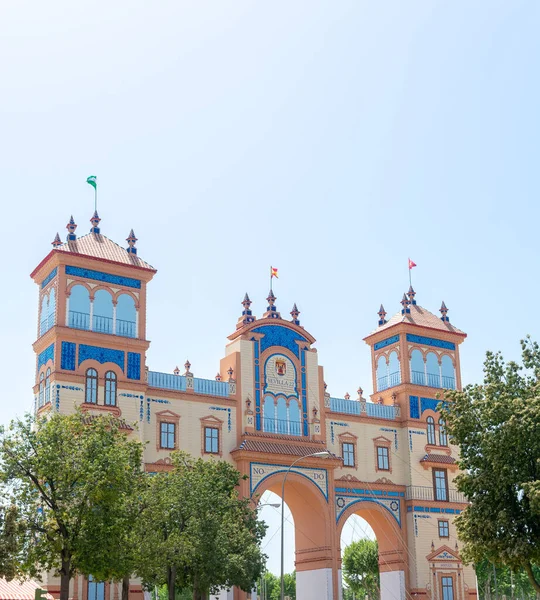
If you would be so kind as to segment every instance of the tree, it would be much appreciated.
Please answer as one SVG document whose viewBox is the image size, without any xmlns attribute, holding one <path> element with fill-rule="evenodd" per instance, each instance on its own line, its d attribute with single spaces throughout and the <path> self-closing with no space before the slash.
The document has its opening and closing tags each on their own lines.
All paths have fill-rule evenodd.
<svg viewBox="0 0 540 600">
<path fill-rule="evenodd" d="M 159 473 L 150 478 L 143 499 L 145 508 L 137 522 L 138 534 L 141 540 L 139 562 L 136 571 L 148 589 L 165 584 L 168 586 L 169 600 L 174 600 L 174 591 L 192 587 L 194 600 L 206 600 L 210 592 L 216 592 L 219 588 L 237 586 L 244 590 L 253 589 L 262 572 L 265 558 L 259 547 L 267 526 L 257 520 L 256 511 L 251 508 L 249 499 L 239 499 L 237 489 L 241 474 L 225 461 L 194 459 L 185 453 L 172 453 L 172 470 Z"/>
<path fill-rule="evenodd" d="M 456 519 L 457 532 L 464 543 L 462 554 L 464 559 L 479 564 L 483 560 L 509 567 L 515 571 L 523 568 L 536 592 L 540 593 L 540 579 L 534 565 L 540 565 L 540 503 L 538 497 L 540 482 L 540 352 L 538 344 L 528 338 L 522 342 L 522 364 L 504 361 L 501 354 L 488 352 L 484 365 L 484 384 L 468 385 L 463 391 L 450 391 L 445 394 L 448 401 L 442 409 L 452 441 L 459 446 L 461 472 L 456 478 L 456 487 L 468 497 L 470 504 Z"/>
<path fill-rule="evenodd" d="M 521 599 L 525 598 L 536 597 L 534 589 L 526 573 L 522 569 L 513 573 L 509 567 L 496 567 L 485 559 L 475 566 L 475 569 L 477 577 L 479 598 L 485 599 L 505 596 L 507 598 L 515 597 Z M 535 566 L 534 570 L 538 570 Z"/>
<path fill-rule="evenodd" d="M 348 588 L 355 593 L 358 598 L 363 598 L 367 595 L 370 598 L 379 598 L 379 577 L 378 554 L 378 546 L 377 541 L 368 539 L 360 539 L 346 547 L 344 551 L 342 563 L 343 567 L 343 577 Z"/>
<path fill-rule="evenodd" d="M 68 600 L 70 579 L 77 573 L 94 574 L 97 579 L 109 574 L 103 566 L 109 563 L 114 566 L 117 550 L 111 542 L 121 539 L 121 530 L 126 524 L 117 518 L 133 479 L 137 479 L 141 466 L 142 446 L 138 441 L 129 440 L 119 421 L 109 416 L 88 416 L 78 411 L 72 415 L 53 414 L 36 422 L 31 416 L 12 422 L 8 429 L 0 428 L 0 490 L 4 505 L 10 506 L 6 519 L 11 519 L 11 532 L 17 532 L 11 544 L 11 572 L 23 577 L 37 576 L 44 571 L 53 570 L 61 579 L 60 600 Z M 4 545 L 9 536 L 5 526 L 2 537 Z"/>
<path fill-rule="evenodd" d="M 259 591 L 259 595 L 266 600 L 280 600 L 281 596 L 281 590 L 280 577 L 277 576 L 269 572 L 265 572 L 263 579 L 263 590 L 264 594 Z M 296 600 L 296 573 L 294 570 L 293 573 L 288 574 L 284 574 L 284 595 L 292 600 Z"/>
</svg>

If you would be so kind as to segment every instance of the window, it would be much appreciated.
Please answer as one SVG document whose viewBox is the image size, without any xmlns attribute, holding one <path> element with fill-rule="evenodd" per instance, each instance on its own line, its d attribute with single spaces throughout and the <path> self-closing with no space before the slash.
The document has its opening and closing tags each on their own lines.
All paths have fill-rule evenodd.
<svg viewBox="0 0 540 600">
<path fill-rule="evenodd" d="M 205 452 L 219 454 L 219 431 L 217 428 L 209 427 L 205 427 Z"/>
<path fill-rule="evenodd" d="M 435 501 L 448 501 L 448 492 L 447 473 L 445 469 L 434 469 L 433 472 L 434 498 Z"/>
<path fill-rule="evenodd" d="M 45 404 L 49 403 L 50 401 L 50 380 L 51 370 L 52 369 L 48 368 L 46 373 L 45 382 Z"/>
<path fill-rule="evenodd" d="M 105 375 L 105 405 L 116 406 L 117 392 L 117 378 L 116 374 L 112 371 L 108 371 Z"/>
<path fill-rule="evenodd" d="M 160 447 L 166 449 L 175 449 L 175 423 L 165 422 L 161 422 L 160 427 Z"/>
<path fill-rule="evenodd" d="M 389 470 L 389 450 L 387 447 L 377 446 L 377 465 L 379 470 Z"/>
<path fill-rule="evenodd" d="M 445 422 L 443 418 L 439 419 L 439 441 L 441 446 L 448 446 L 448 438 L 445 427 Z"/>
<path fill-rule="evenodd" d="M 39 391 L 39 398 L 38 407 L 42 407 L 44 403 L 44 380 L 45 376 L 43 372 L 40 374 Z"/>
<path fill-rule="evenodd" d="M 453 585 L 453 578 L 448 576 L 444 577 L 444 575 L 441 579 L 442 595 L 442 600 L 454 600 Z"/>
<path fill-rule="evenodd" d="M 449 538 L 449 521 L 445 520 L 439 520 L 438 523 L 439 537 L 442 538 Z"/>
<path fill-rule="evenodd" d="M 105 586 L 104 582 L 100 582 L 94 581 L 93 577 L 89 575 L 88 582 L 88 600 L 104 600 L 105 596 Z"/>
<path fill-rule="evenodd" d="M 344 466 L 353 467 L 355 466 L 355 459 L 354 444 L 350 443 L 342 443 L 342 451 Z"/>
<path fill-rule="evenodd" d="M 98 376 L 96 369 L 91 368 L 86 371 L 85 399 L 85 403 L 90 403 L 97 404 L 97 399 Z"/>
<path fill-rule="evenodd" d="M 435 428 L 434 418 L 430 416 L 430 417 L 427 418 L 427 443 L 430 445 L 436 445 Z"/>
</svg>

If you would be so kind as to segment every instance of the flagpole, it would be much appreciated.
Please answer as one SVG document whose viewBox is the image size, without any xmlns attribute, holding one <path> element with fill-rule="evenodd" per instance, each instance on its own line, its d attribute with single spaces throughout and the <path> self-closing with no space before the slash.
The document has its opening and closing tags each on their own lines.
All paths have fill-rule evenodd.
<svg viewBox="0 0 540 600">
<path fill-rule="evenodd" d="M 410 257 L 408 260 L 409 273 L 409 277 L 410 287 L 412 287 L 412 269 L 410 265 Z"/>
<path fill-rule="evenodd" d="M 97 185 L 96 183 L 95 192 L 95 212 L 97 212 Z M 97 181 L 97 178 L 96 179 Z"/>
<path fill-rule="evenodd" d="M 273 293 L 272 288 L 272 265 L 270 268 L 270 292 Z"/>
</svg>

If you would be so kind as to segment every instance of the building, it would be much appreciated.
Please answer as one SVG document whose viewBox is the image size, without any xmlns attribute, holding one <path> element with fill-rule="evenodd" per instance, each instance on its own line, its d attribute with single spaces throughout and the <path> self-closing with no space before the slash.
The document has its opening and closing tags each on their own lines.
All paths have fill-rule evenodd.
<svg viewBox="0 0 540 600">
<path fill-rule="evenodd" d="M 138 256 L 133 230 L 124 249 L 100 233 L 98 213 L 93 214 L 90 233 L 77 238 L 73 217 L 67 225 L 67 241 L 62 243 L 57 233 L 52 249 L 31 274 L 39 289 L 39 313 L 36 352 L 35 408 L 38 414 L 48 411 L 70 412 L 77 405 L 92 414 L 110 413 L 130 423 L 139 422 L 132 434 L 147 442 L 144 459 L 146 470 L 153 472 L 169 469 L 171 451 L 180 447 L 194 455 L 229 460 L 250 477 L 242 483 L 242 493 L 256 498 L 269 489 L 280 495 L 284 471 L 296 460 L 287 481 L 286 501 L 294 516 L 298 600 L 336 600 L 341 598 L 340 533 L 347 518 L 355 512 L 367 520 L 378 537 L 382 600 L 472 600 L 476 595 L 474 570 L 462 564 L 452 518 L 465 507 L 465 500 L 452 485 L 457 470 L 456 449 L 450 446 L 437 406 L 437 395 L 445 388 L 461 388 L 459 348 L 466 335 L 450 323 L 444 302 L 438 317 L 417 304 L 413 288 L 402 298 L 400 311 L 388 321 L 381 305 L 377 328 L 364 339 L 371 349 L 374 394 L 369 402 L 358 389 L 358 399 L 330 397 L 312 336 L 301 324 L 296 304 L 287 318 L 278 311 L 274 294 L 270 291 L 266 311 L 258 318 L 252 313 L 250 297 L 244 296 L 241 314 L 229 337 L 214 380 L 195 377 L 188 362 L 171 373 L 154 372 L 147 366 L 145 353 L 149 346 L 146 333 L 147 286 L 157 271 Z M 79 580 L 75 580 L 71 597 L 83 600 L 118 600 L 119 586 Z M 237 590 L 221 594 L 229 599 L 243 599 L 247 595 Z M 59 584 L 50 577 L 48 591 L 57 595 Z M 326 449 L 335 456 L 328 458 L 310 456 Z M 141 589 L 134 583 L 133 598 Z"/>
</svg>

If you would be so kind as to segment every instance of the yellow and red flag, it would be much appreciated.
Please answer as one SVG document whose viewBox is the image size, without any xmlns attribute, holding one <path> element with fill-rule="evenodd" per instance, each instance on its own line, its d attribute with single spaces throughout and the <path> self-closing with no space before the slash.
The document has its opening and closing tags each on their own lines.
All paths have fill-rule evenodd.
<svg viewBox="0 0 540 600">
<path fill-rule="evenodd" d="M 416 263 L 414 263 L 409 257 L 408 262 L 408 264 L 409 270 L 412 269 L 412 268 L 417 266 Z"/>
<path fill-rule="evenodd" d="M 273 277 L 278 278 L 278 268 L 272 267 L 271 265 L 271 280 Z"/>
</svg>

